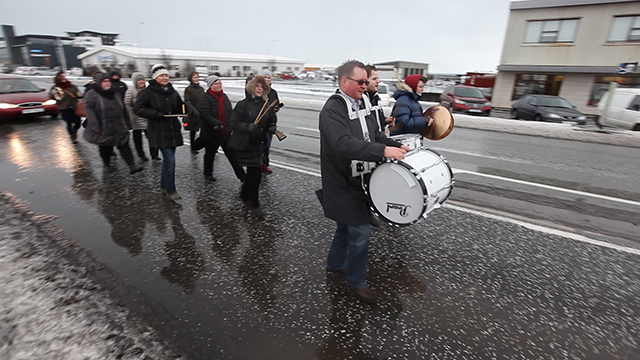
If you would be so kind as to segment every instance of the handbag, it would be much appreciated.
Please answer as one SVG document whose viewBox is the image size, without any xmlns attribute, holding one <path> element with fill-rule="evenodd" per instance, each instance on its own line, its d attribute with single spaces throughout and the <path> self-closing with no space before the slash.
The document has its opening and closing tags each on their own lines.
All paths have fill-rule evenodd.
<svg viewBox="0 0 640 360">
<path fill-rule="evenodd" d="M 86 117 L 86 115 L 84 105 L 84 100 L 78 100 L 75 106 L 75 114 L 81 117 Z"/>
</svg>

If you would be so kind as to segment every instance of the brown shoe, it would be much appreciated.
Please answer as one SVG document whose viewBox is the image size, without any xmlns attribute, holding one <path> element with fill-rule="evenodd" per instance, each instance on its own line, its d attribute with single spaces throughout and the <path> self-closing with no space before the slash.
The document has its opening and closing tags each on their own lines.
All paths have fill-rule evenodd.
<svg viewBox="0 0 640 360">
<path fill-rule="evenodd" d="M 368 303 L 375 303 L 377 299 L 377 295 L 368 287 L 366 286 L 363 288 L 358 288 L 351 286 L 351 288 L 356 296 L 361 300 Z"/>
</svg>

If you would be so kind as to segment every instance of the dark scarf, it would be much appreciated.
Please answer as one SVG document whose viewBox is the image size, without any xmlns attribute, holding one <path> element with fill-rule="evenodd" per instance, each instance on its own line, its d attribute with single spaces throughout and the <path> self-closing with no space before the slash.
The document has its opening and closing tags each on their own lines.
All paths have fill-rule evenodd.
<svg viewBox="0 0 640 360">
<path fill-rule="evenodd" d="M 55 82 L 56 86 L 60 87 L 63 89 L 65 89 L 72 85 L 71 82 L 65 79 L 63 82 L 58 76 L 55 80 Z"/>
<path fill-rule="evenodd" d="M 224 94 L 222 90 L 218 91 L 220 92 L 215 92 L 210 89 L 208 89 L 208 93 L 212 95 L 218 102 L 219 111 L 218 118 L 222 124 L 222 125 L 226 126 L 225 118 L 224 99 Z"/>
<path fill-rule="evenodd" d="M 95 84 L 93 88 L 97 93 L 104 97 L 109 99 L 113 99 L 115 95 L 115 89 L 113 83 L 111 88 L 107 90 L 104 90 L 100 84 Z"/>
</svg>

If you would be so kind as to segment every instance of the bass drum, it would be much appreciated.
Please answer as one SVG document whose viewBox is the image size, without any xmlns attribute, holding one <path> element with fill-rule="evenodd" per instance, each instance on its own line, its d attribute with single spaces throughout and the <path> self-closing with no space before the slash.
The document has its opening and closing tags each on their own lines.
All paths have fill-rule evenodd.
<svg viewBox="0 0 640 360">
<path fill-rule="evenodd" d="M 454 186 L 454 179 L 452 169 L 444 156 L 430 149 L 421 149 L 408 153 L 404 160 L 387 159 L 373 170 L 367 185 L 367 191 L 372 208 L 381 219 L 395 226 L 405 226 L 413 224 L 422 218 L 426 218 L 428 214 L 447 200 Z"/>
</svg>

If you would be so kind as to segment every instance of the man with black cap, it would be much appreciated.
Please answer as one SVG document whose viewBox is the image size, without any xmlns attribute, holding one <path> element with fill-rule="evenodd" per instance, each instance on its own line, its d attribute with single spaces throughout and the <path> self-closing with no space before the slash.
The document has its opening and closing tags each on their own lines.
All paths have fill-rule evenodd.
<svg viewBox="0 0 640 360">
<path fill-rule="evenodd" d="M 120 79 L 120 75 L 117 69 L 111 69 L 108 73 L 110 80 L 111 78 L 112 87 L 121 97 L 122 101 L 123 100 L 127 89 L 127 85 L 123 82 Z"/>
</svg>

